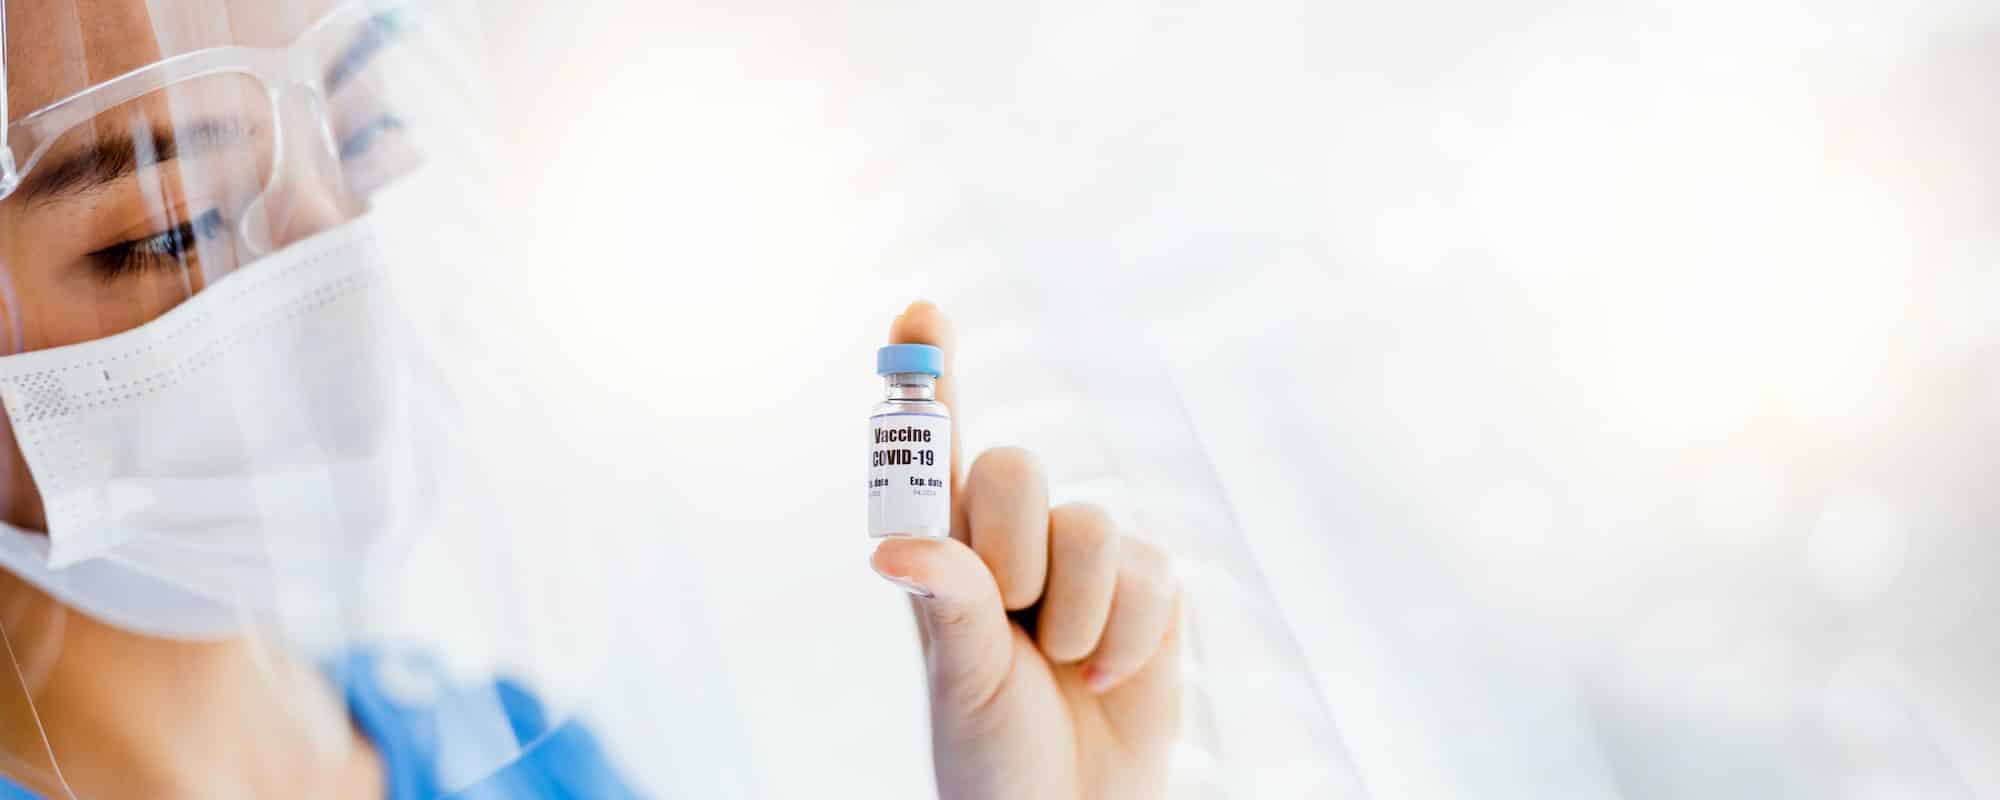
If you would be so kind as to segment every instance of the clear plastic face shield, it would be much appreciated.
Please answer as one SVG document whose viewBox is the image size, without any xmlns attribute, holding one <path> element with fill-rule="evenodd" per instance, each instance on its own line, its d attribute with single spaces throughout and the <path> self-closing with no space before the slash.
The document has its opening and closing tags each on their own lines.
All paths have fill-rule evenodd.
<svg viewBox="0 0 2000 800">
<path fill-rule="evenodd" d="M 197 708 L 202 715 L 147 723 L 197 738 L 205 726 L 265 725 L 274 751 L 238 756 L 299 767 L 347 763 L 367 733 L 350 713 L 357 684 L 387 690 L 388 703 L 453 707 L 428 789 L 454 792 L 496 776 L 569 718 L 562 687 L 578 685 L 605 637 L 577 603 L 590 574 L 585 548 L 525 555 L 533 514 L 515 514 L 479 464 L 459 401 L 470 390 L 449 372 L 452 269 L 476 269 L 478 252 L 439 258 L 478 197 L 466 167 L 479 121 L 465 98 L 467 9 L 441 3 L 232 0 L 4 0 L 4 138 L 0 147 L 0 392 L 7 429 L 0 446 L 0 776 L 45 796 L 119 796 L 117 778 L 95 769 L 108 731 L 144 729 L 106 722 L 91 687 L 117 682 L 135 714 Z M 532 714 L 503 686 L 534 695 Z"/>
</svg>

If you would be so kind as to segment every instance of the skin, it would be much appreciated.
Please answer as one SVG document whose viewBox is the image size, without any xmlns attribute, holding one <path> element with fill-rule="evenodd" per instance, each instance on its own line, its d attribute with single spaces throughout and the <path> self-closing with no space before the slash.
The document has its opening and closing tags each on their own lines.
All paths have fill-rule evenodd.
<svg viewBox="0 0 2000 800">
<path fill-rule="evenodd" d="M 894 540 L 881 542 L 870 564 L 912 594 L 929 674 L 935 763 L 940 795 L 947 798 L 1101 798 L 1158 796 L 1179 717 L 1178 593 L 1169 577 L 1165 553 L 1119 532 L 1103 510 L 1083 504 L 1049 508 L 1045 475 L 1033 455 L 1011 447 L 989 451 L 962 472 L 953 436 L 954 539 L 938 541 Z M 116 797 L 380 797 L 383 766 L 365 736 L 351 727 L 339 697 L 316 671 L 252 636 L 201 644 L 152 639 L 99 623 L 0 570 L 0 632 L 9 656 L 0 666 L 0 773 L 43 796 Z M 91 269 L 90 254 L 186 221 L 214 199 L 213 165 L 167 162 L 151 184 L 133 181 L 57 202 L 0 201 L 0 262 L 8 291 L 0 300 L 9 351 L 42 349 L 95 339 L 145 324 L 225 274 L 246 257 L 217 243 L 176 268 L 121 275 L 109 280 Z M 18 114 L 166 55 L 153 41 L 163 3 L 119 0 L 8 1 L 9 88 Z M 279 247 L 351 218 L 355 204 L 312 176 L 322 173 L 287 163 L 284 216 L 269 226 Z M 0 432 L 0 517 L 27 530 L 45 529 L 42 501 L 9 429 Z M 265 0 L 221 0 L 200 5 L 204 14 L 227 13 L 229 34 L 249 43 L 280 44 L 297 32 L 269 15 Z M 934 306 L 918 302 L 893 323 L 892 341 L 934 343 L 952 354 L 949 324 Z M 51 154 L 131 127 L 121 118 L 65 141 Z M 939 397 L 956 411 L 958 397 L 948 366 Z M 141 117 L 168 119 L 164 108 L 138 108 Z M 1034 620 L 1032 636 L 1016 619 Z"/>
</svg>

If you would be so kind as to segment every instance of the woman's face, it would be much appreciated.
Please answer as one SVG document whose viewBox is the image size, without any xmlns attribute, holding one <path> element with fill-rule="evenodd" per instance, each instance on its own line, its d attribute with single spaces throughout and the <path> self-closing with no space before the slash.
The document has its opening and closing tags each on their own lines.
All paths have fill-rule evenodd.
<svg viewBox="0 0 2000 800">
<path fill-rule="evenodd" d="M 273 249 L 339 222 L 357 211 L 338 185 L 340 163 L 354 142 L 338 140 L 325 159 L 273 157 L 274 131 L 294 127 L 291 103 L 273 107 L 263 84 L 246 75 L 199 78 L 115 107 L 57 138 L 14 194 L 0 202 L 0 354 L 49 348 L 101 338 L 149 322 L 255 255 L 237 234 L 255 207 L 265 246 Z M 268 0 L 9 0 L 5 5 L 10 122 L 88 87 L 173 55 L 225 44 L 267 47 L 288 45 L 332 6 L 331 0 L 285 3 Z M 41 502 L 10 431 L 0 442 L 0 517 L 23 528 L 44 529 Z M 361 103 L 363 118 L 343 119 L 336 108 L 332 128 L 385 128 Z M 277 173 L 284 179 L 283 212 L 259 195 Z"/>
</svg>

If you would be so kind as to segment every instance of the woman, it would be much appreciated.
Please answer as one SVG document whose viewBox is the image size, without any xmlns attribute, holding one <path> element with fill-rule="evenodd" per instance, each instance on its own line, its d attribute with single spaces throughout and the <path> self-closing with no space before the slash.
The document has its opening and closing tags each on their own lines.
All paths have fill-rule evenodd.
<svg viewBox="0 0 2000 800">
<path fill-rule="evenodd" d="M 632 793 L 589 733 L 518 682 L 450 684 L 439 662 L 354 645 L 369 583 L 412 551 L 398 543 L 452 512 L 435 477 L 454 452 L 398 306 L 379 297 L 397 283 L 395 239 L 379 229 L 413 221 L 369 209 L 448 139 L 452 84 L 422 57 L 423 13 L 320 1 L 275 8 L 266 0 L 4 0 L 7 145 L 0 155 L 0 244 L 11 355 L 0 358 L 6 473 L 0 505 L 0 627 L 8 662 L 0 694 L 0 797 L 236 797 L 617 796 Z M 1098 508 L 1048 505 L 1044 476 L 1029 453 L 1000 448 L 960 470 L 953 452 L 955 539 L 884 541 L 870 563 L 911 596 L 924 635 L 937 785 L 943 797 L 1109 797 L 1157 795 L 1178 721 L 1177 597 L 1162 552 L 1116 533 Z M 893 322 L 891 341 L 952 345 L 946 319 L 931 305 L 915 304 Z M 412 681 L 431 688 L 424 702 L 410 702 Z M 956 402 L 948 366 L 939 399 Z"/>
</svg>

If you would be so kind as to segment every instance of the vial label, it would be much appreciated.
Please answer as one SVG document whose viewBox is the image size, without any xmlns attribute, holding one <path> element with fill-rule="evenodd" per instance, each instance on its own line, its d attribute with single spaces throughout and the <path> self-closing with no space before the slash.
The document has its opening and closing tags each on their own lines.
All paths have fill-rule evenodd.
<svg viewBox="0 0 2000 800">
<path fill-rule="evenodd" d="M 869 472 L 869 530 L 871 535 L 949 536 L 950 517 L 950 419 L 944 416 L 914 413 L 891 413 L 871 417 L 871 464 Z"/>
</svg>

